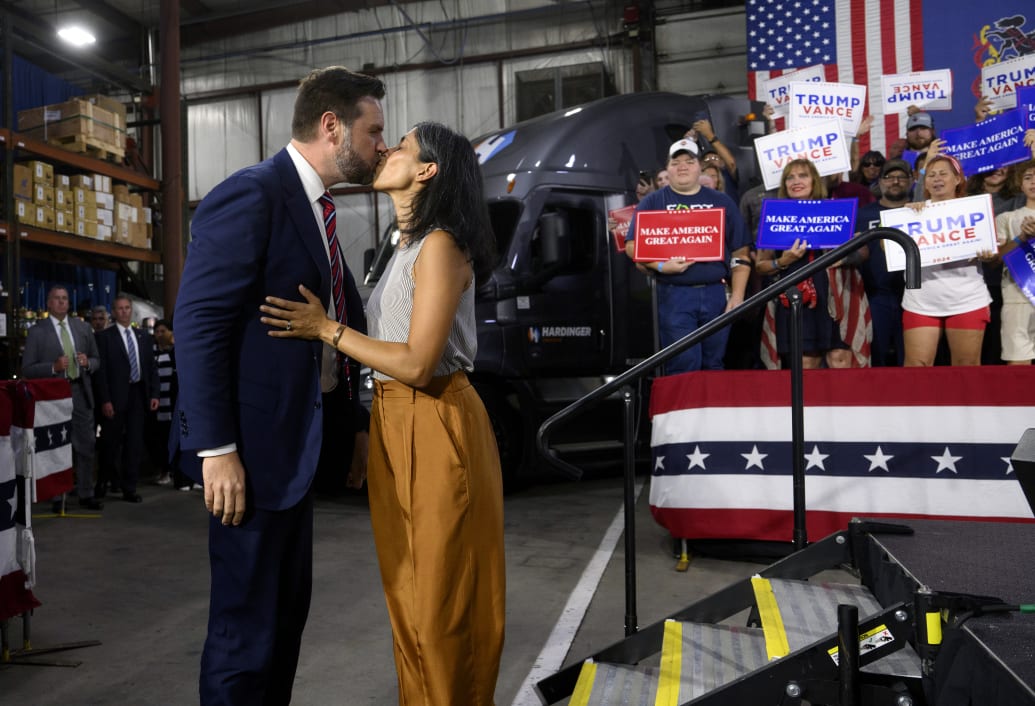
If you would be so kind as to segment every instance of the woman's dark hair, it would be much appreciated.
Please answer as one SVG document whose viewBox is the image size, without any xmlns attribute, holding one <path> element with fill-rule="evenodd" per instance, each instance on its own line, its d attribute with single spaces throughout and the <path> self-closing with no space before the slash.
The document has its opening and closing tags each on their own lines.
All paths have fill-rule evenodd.
<svg viewBox="0 0 1035 706">
<path fill-rule="evenodd" d="M 969 195 L 978 195 L 986 193 L 984 182 L 986 178 L 998 170 L 989 170 L 972 175 L 967 179 L 966 186 L 966 193 Z M 1011 199 L 1015 196 L 1014 183 L 1013 166 L 1004 170 L 1006 174 L 1003 184 L 998 192 L 998 196 L 1003 199 Z"/>
<path fill-rule="evenodd" d="M 467 138 L 439 123 L 423 122 L 416 125 L 413 132 L 419 148 L 419 159 L 423 162 L 437 164 L 437 172 L 415 196 L 411 205 L 409 224 L 403 234 L 412 242 L 416 242 L 435 229 L 442 229 L 450 233 L 457 245 L 470 259 L 477 283 L 483 281 L 489 274 L 494 263 L 495 241 L 483 193 L 482 174 L 474 149 Z"/>
<path fill-rule="evenodd" d="M 870 186 L 870 182 L 867 181 L 863 173 L 863 166 L 866 161 L 875 162 L 877 167 L 882 167 L 886 161 L 885 156 L 879 151 L 871 150 L 862 155 L 859 161 L 858 171 L 852 172 L 850 181 L 868 186 Z"/>
</svg>

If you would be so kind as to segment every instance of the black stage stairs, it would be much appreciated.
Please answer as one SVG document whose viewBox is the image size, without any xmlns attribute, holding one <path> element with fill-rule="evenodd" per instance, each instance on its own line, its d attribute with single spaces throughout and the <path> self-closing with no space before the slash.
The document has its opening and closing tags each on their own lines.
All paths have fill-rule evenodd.
<svg viewBox="0 0 1035 706">
<path fill-rule="evenodd" d="M 767 567 L 753 578 L 736 583 L 539 682 L 537 689 L 543 704 L 566 702 L 572 706 L 788 705 L 897 706 L 946 705 L 1035 706 L 1035 615 L 1018 615 L 1022 601 L 1035 599 L 1035 524 L 910 521 L 920 532 L 901 526 L 855 519 L 848 528 Z M 816 578 L 822 571 L 843 567 L 859 577 L 860 584 L 829 583 Z M 1019 542 L 1025 547 L 1020 556 L 1011 550 L 1007 564 L 1002 550 Z M 968 560 L 971 551 L 977 572 L 962 567 Z M 905 562 L 913 562 L 929 571 L 911 570 Z"/>
</svg>

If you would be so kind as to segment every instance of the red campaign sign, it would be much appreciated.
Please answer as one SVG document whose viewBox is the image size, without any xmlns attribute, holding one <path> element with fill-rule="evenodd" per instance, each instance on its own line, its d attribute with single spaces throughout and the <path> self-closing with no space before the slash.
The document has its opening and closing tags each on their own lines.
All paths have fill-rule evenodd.
<svg viewBox="0 0 1035 706">
<path fill-rule="evenodd" d="M 637 214 L 634 260 L 638 262 L 661 261 L 680 258 L 697 261 L 724 261 L 725 210 L 721 208 L 673 211 L 644 211 Z"/>
<path fill-rule="evenodd" d="M 629 205 L 622 208 L 609 211 L 609 227 L 615 241 L 616 249 L 620 252 L 625 252 L 626 236 L 631 219 L 636 207 L 635 205 Z"/>
</svg>

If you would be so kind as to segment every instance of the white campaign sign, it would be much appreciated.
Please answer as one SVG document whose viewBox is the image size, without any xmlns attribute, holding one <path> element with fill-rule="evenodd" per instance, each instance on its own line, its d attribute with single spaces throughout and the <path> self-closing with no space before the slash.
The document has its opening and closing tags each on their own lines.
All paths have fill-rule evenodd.
<svg viewBox="0 0 1035 706">
<path fill-rule="evenodd" d="M 765 187 L 769 189 L 778 188 L 784 167 L 791 161 L 800 158 L 812 161 L 821 176 L 848 171 L 850 167 L 848 145 L 837 119 L 811 123 L 805 127 L 781 131 L 755 139 L 755 146 Z"/>
<path fill-rule="evenodd" d="M 985 194 L 936 202 L 928 202 L 920 212 L 907 207 L 881 211 L 881 226 L 900 229 L 912 238 L 919 247 L 922 267 L 974 258 L 980 251 L 995 251 L 997 247 L 991 196 Z M 884 243 L 888 271 L 900 271 L 905 269 L 905 252 L 899 245 L 886 239 Z"/>
<path fill-rule="evenodd" d="M 863 116 L 866 99 L 866 86 L 851 84 L 823 82 L 792 82 L 790 86 L 789 123 L 790 128 L 802 127 L 813 122 L 835 119 L 841 120 L 842 132 L 847 136 L 851 137 L 856 135 Z"/>
<path fill-rule="evenodd" d="M 905 113 L 911 105 L 928 110 L 952 110 L 952 74 L 950 69 L 937 70 L 881 76 L 882 100 L 882 112 L 886 115 Z"/>
<path fill-rule="evenodd" d="M 991 99 L 991 109 L 995 111 L 1013 108 L 1017 106 L 1017 89 L 1024 86 L 1035 86 L 1035 53 L 1019 58 L 982 67 L 981 74 L 981 90 L 982 96 Z"/>
<path fill-rule="evenodd" d="M 810 67 L 803 68 L 763 82 L 763 94 L 765 102 L 772 106 L 774 110 L 773 117 L 787 117 L 790 98 L 789 87 L 791 82 L 822 82 L 825 78 L 825 71 L 823 65 L 815 65 Z"/>
</svg>

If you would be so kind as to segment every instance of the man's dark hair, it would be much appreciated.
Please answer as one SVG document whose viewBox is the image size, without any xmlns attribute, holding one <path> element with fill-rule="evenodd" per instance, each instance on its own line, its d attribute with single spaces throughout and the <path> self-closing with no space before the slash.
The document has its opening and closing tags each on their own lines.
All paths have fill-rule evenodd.
<svg viewBox="0 0 1035 706">
<path fill-rule="evenodd" d="M 483 194 L 482 174 L 474 149 L 467 138 L 439 123 L 421 122 L 413 130 L 419 148 L 419 159 L 423 162 L 437 164 L 437 173 L 413 198 L 409 227 L 405 233 L 410 242 L 416 242 L 436 228 L 449 232 L 458 246 L 470 258 L 477 282 L 482 281 L 489 273 L 493 264 L 495 240 Z"/>
<path fill-rule="evenodd" d="M 156 329 L 160 326 L 163 326 L 172 332 L 175 329 L 173 329 L 171 321 L 163 318 L 155 321 L 153 328 Z"/>
<path fill-rule="evenodd" d="M 360 114 L 359 100 L 366 97 L 381 99 L 385 94 L 384 84 L 379 78 L 354 72 L 339 65 L 311 71 L 300 83 L 295 103 L 292 124 L 292 137 L 302 142 L 308 142 L 315 138 L 317 125 L 321 116 L 326 112 L 333 112 L 348 128 Z"/>
</svg>

